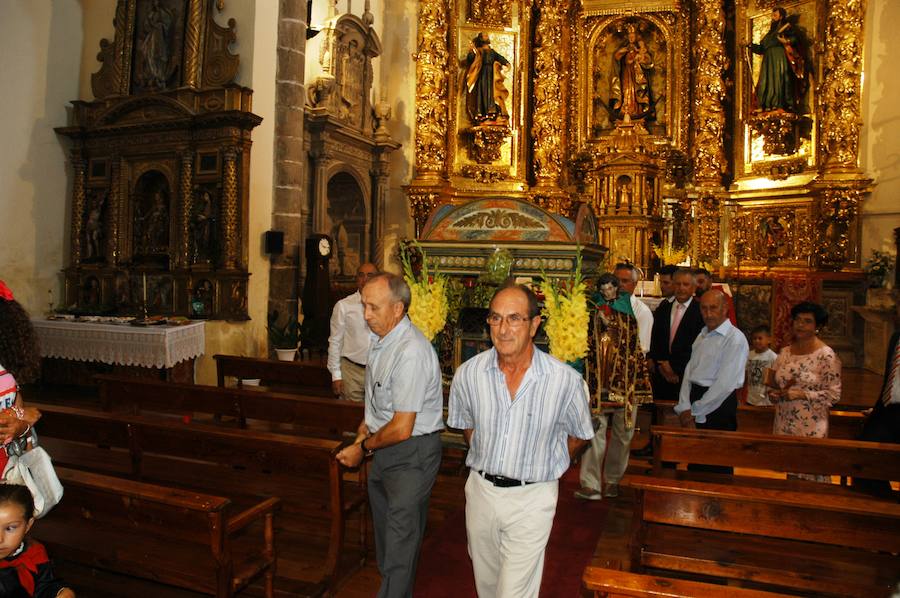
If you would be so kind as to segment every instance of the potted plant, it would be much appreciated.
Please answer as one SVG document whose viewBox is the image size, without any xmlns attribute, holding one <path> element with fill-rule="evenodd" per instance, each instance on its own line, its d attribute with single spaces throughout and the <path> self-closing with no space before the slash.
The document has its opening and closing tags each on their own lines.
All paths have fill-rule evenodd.
<svg viewBox="0 0 900 598">
<path fill-rule="evenodd" d="M 269 335 L 269 339 L 275 350 L 279 360 L 286 361 L 294 361 L 300 341 L 300 327 L 295 316 L 288 316 L 284 324 L 278 325 L 279 315 L 277 310 L 273 310 L 268 316 L 268 321 L 267 330 Z"/>
<path fill-rule="evenodd" d="M 895 267 L 896 257 L 887 245 L 881 250 L 873 250 L 872 257 L 867 260 L 863 267 L 868 279 L 868 284 L 866 305 L 875 309 L 893 309 L 894 302 L 890 286 L 891 279 L 890 275 Z"/>
</svg>

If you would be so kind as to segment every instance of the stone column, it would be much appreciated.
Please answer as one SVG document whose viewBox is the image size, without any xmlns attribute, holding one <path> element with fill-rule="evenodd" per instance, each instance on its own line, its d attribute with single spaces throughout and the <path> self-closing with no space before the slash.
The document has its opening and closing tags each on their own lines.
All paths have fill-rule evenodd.
<svg viewBox="0 0 900 598">
<path fill-rule="evenodd" d="M 275 121 L 274 201 L 271 221 L 272 229 L 284 232 L 284 250 L 281 255 L 271 256 L 269 291 L 269 311 L 277 309 L 281 313 L 297 314 L 299 290 L 303 261 L 300 256 L 309 224 L 306 155 L 304 144 L 304 108 L 306 100 L 305 76 L 306 22 L 307 3 L 303 0 L 281 0 L 278 26 Z"/>
</svg>

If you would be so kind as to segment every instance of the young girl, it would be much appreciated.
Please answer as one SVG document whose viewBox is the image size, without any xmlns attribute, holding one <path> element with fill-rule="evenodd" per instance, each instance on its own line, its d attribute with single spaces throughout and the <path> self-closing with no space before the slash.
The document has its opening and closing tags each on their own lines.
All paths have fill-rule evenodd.
<svg viewBox="0 0 900 598">
<path fill-rule="evenodd" d="M 18 385 L 36 380 L 40 370 L 40 358 L 36 334 L 26 311 L 14 298 L 10 289 L 0 279 L 0 473 L 4 472 L 7 461 L 7 454 L 5 448 L 12 440 L 24 436 L 41 415 L 37 409 L 25 407 Z"/>
<path fill-rule="evenodd" d="M 24 485 L 0 484 L 0 596 L 7 598 L 75 598 L 75 593 L 69 588 L 64 587 L 55 577 L 44 546 L 35 541 L 26 539 L 26 535 L 35 520 L 33 515 L 34 507 L 31 493 Z"/>
</svg>

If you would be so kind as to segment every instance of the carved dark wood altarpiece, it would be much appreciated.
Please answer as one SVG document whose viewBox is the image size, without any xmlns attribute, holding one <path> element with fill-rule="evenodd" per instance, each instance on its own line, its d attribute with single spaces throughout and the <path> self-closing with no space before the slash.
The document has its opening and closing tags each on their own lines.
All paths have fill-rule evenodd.
<svg viewBox="0 0 900 598">
<path fill-rule="evenodd" d="M 262 119 L 251 112 L 252 90 L 233 84 L 240 60 L 228 50 L 235 38 L 233 18 L 224 28 L 213 19 L 216 8 L 221 11 L 225 0 L 119 0 L 116 10 L 114 41 L 100 41 L 100 70 L 92 76 L 93 102 L 74 101 L 72 125 L 56 131 L 72 140 L 71 163 L 73 172 L 70 263 L 65 272 L 66 305 L 82 312 L 140 313 L 145 305 L 149 313 L 238 320 L 247 319 L 247 227 L 251 131 Z"/>
</svg>

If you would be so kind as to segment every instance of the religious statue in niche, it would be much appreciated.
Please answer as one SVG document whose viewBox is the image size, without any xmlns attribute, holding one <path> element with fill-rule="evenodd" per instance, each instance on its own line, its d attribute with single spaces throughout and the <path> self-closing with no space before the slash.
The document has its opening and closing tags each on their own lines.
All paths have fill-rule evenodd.
<svg viewBox="0 0 900 598">
<path fill-rule="evenodd" d="M 194 211 L 191 223 L 191 234 L 192 244 L 191 251 L 192 263 L 209 263 L 213 261 L 215 256 L 214 237 L 213 231 L 215 230 L 216 214 L 211 194 L 208 189 L 200 189 L 197 193 L 194 205 Z"/>
<path fill-rule="evenodd" d="M 196 318 L 206 318 L 213 312 L 213 303 L 214 287 L 210 280 L 203 279 L 199 281 L 193 292 L 193 296 L 191 302 L 191 317 Z"/>
<path fill-rule="evenodd" d="M 149 310 L 156 313 L 167 313 L 172 311 L 173 285 L 172 279 L 168 277 L 151 278 L 150 301 Z"/>
<path fill-rule="evenodd" d="M 177 16 L 172 8 L 162 5 L 160 0 L 152 0 L 147 11 L 139 22 L 135 63 L 135 82 L 140 89 L 157 91 L 169 88 L 170 81 L 177 68 L 177 63 L 174 59 L 175 29 Z"/>
<path fill-rule="evenodd" d="M 790 155 L 796 152 L 802 140 L 810 138 L 812 122 L 807 115 L 808 111 L 809 70 L 807 56 L 808 42 L 801 28 L 796 25 L 796 16 L 789 18 L 784 8 L 776 7 L 771 12 L 769 28 L 758 43 L 748 43 L 746 58 L 749 71 L 754 71 L 752 54 L 761 55 L 759 74 L 753 91 L 750 95 L 750 104 L 754 112 L 749 120 L 750 129 L 763 139 L 763 150 L 766 155 Z"/>
<path fill-rule="evenodd" d="M 82 306 L 90 310 L 98 310 L 101 306 L 101 291 L 99 279 L 91 275 L 84 282 L 82 288 Z"/>
<path fill-rule="evenodd" d="M 753 98 L 755 110 L 759 112 L 778 111 L 799 114 L 806 113 L 805 97 L 808 86 L 808 80 L 803 37 L 798 28 L 790 21 L 784 8 L 776 7 L 772 10 L 769 30 L 758 43 L 749 43 L 750 52 L 763 56 Z"/>
<path fill-rule="evenodd" d="M 762 225 L 765 237 L 765 244 L 766 254 L 769 259 L 782 257 L 786 257 L 787 243 L 787 233 L 785 227 L 780 220 L 780 216 L 776 215 L 769 215 L 764 218 Z"/>
<path fill-rule="evenodd" d="M 100 191 L 90 195 L 84 226 L 84 243 L 85 251 L 84 253 L 86 262 L 94 262 L 103 260 L 103 212 L 106 201 L 106 192 Z"/>
<path fill-rule="evenodd" d="M 654 105 L 650 80 L 650 71 L 654 68 L 653 59 L 647 45 L 640 35 L 636 23 L 627 23 L 625 38 L 613 54 L 614 63 L 611 70 L 611 107 L 618 120 L 627 116 L 632 120 L 641 119 L 653 120 L 654 116 Z"/>
<path fill-rule="evenodd" d="M 144 256 L 167 254 L 169 245 L 169 202 L 170 195 L 165 177 L 157 171 L 149 171 L 140 178 L 136 187 L 135 199 L 134 232 L 135 255 Z"/>
<path fill-rule="evenodd" d="M 467 70 L 465 75 L 466 103 L 468 113 L 473 125 L 488 124 L 506 124 L 510 118 L 506 103 L 509 93 L 504 84 L 505 79 L 503 69 L 510 66 L 509 60 L 491 48 L 489 35 L 481 31 L 473 40 L 471 48 L 466 57 Z"/>
<path fill-rule="evenodd" d="M 620 176 L 616 183 L 616 194 L 615 205 L 617 213 L 632 213 L 633 184 L 632 181 L 628 176 Z"/>
</svg>

